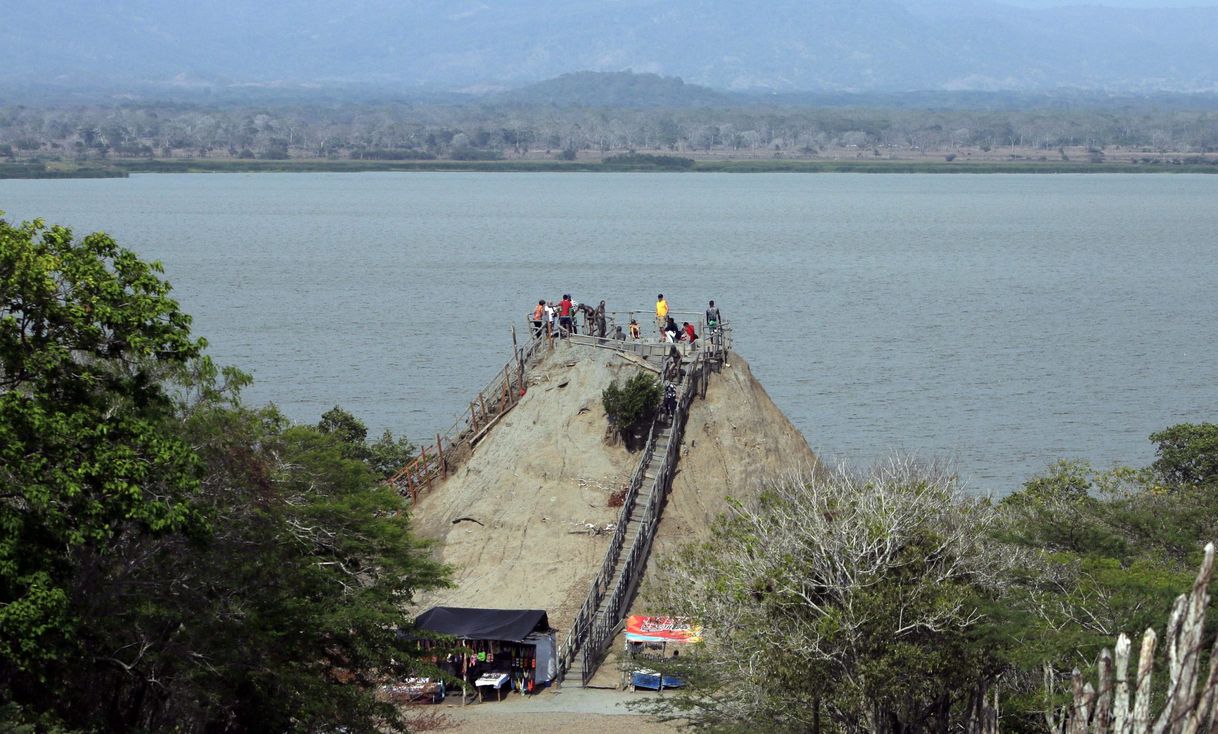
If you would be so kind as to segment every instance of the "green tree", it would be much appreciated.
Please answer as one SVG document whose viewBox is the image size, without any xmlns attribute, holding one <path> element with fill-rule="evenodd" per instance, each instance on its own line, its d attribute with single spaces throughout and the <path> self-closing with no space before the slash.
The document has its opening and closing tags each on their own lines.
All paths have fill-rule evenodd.
<svg viewBox="0 0 1218 734">
<path fill-rule="evenodd" d="M 347 457 L 364 461 L 380 479 L 388 478 L 411 461 L 416 448 L 405 438 L 396 438 L 387 428 L 375 442 L 367 442 L 367 426 L 352 414 L 339 406 L 336 406 L 322 415 L 318 428 L 321 433 L 335 436 L 342 443 Z"/>
<path fill-rule="evenodd" d="M 619 433 L 625 439 L 654 415 L 662 399 L 662 390 L 658 380 L 650 374 L 639 372 L 621 384 L 615 379 L 602 392 L 602 404 L 609 422 Z"/>
<path fill-rule="evenodd" d="M 1073 668 L 1088 669 L 1119 632 L 1135 634 L 1149 627 L 1162 628 L 1161 610 L 1169 607 L 1179 590 L 1187 587 L 1204 544 L 1218 535 L 1218 500 L 1206 489 L 1186 485 L 1170 491 L 1162 486 L 1153 470 L 1121 467 L 1099 472 L 1082 462 L 1059 462 L 1001 501 L 994 540 L 1006 544 L 1015 560 L 1005 604 L 1016 618 L 1006 631 L 1011 640 L 1013 671 L 1006 677 L 1005 726 L 1010 731 L 1042 731 L 1044 666 L 1064 684 Z"/>
<path fill-rule="evenodd" d="M 10 728 L 194 732 L 379 731 L 404 728 L 396 710 L 373 695 L 380 682 L 419 667 L 397 630 L 414 591 L 445 584 L 446 571 L 410 533 L 405 506 L 377 473 L 359 421 L 342 412 L 330 416 L 337 431 L 292 425 L 272 408 L 249 408 L 238 397 L 249 378 L 235 369 L 218 370 L 201 352 L 159 271 L 99 233 L 75 242 L 68 230 L 36 223 L 13 226 L 0 220 L 0 725 Z M 353 437 L 365 453 L 353 456 Z"/>
<path fill-rule="evenodd" d="M 415 654 L 396 631 L 404 624 L 402 609 L 416 591 L 445 584 L 446 572 L 411 534 L 401 498 L 337 435 L 290 424 L 272 408 L 251 410 L 235 402 L 193 405 L 183 428 L 207 466 L 203 483 L 210 517 L 223 517 L 209 543 L 192 554 L 184 546 L 177 567 L 155 569 L 164 579 L 199 592 L 185 603 L 198 609 L 196 625 L 182 642 L 205 657 L 208 666 L 192 666 L 191 673 L 200 683 L 182 687 L 159 713 L 167 724 L 182 718 L 206 722 L 234 720 L 245 730 L 274 732 L 346 729 L 373 733 L 399 721 L 394 709 L 373 696 L 379 683 L 417 668 Z M 199 688 L 214 693 L 200 708 Z"/>
<path fill-rule="evenodd" d="M 367 426 L 352 414 L 339 406 L 335 406 L 322 415 L 317 427 L 320 432 L 324 434 L 334 435 L 342 443 L 355 449 L 363 447 L 367 437 Z"/>
<path fill-rule="evenodd" d="M 1150 440 L 1158 444 L 1157 453 L 1158 457 L 1152 467 L 1162 480 L 1170 485 L 1212 485 L 1218 478 L 1218 425 L 1210 423 L 1196 424 L 1178 424 L 1151 435 Z"/>
<path fill-rule="evenodd" d="M 663 566 L 660 579 L 648 585 L 648 595 L 657 611 L 698 618 L 704 625 L 707 648 L 681 657 L 694 685 L 679 695 L 667 697 L 652 708 L 713 730 L 839 731 L 936 731 L 963 726 L 1004 666 L 1003 656 L 981 644 L 993 630 L 981 624 L 983 600 L 996 598 L 1004 558 L 985 542 L 994 515 L 985 502 L 965 498 L 951 476 L 896 460 L 868 474 L 822 471 L 800 481 L 776 484 L 748 504 L 739 503 L 713 527 L 709 540 L 690 546 Z"/>
<path fill-rule="evenodd" d="M 161 375 L 197 355 L 204 342 L 190 338 L 188 318 L 171 298 L 158 263 L 146 263 L 102 233 L 75 242 L 69 229 L 36 222 L 14 225 L 0 218 L 0 688 L 42 684 L 59 676 L 79 651 L 82 620 L 78 604 L 98 564 L 104 566 L 108 551 L 141 535 L 202 530 L 203 523 L 188 501 L 198 490 L 199 464 L 187 444 L 163 430 L 174 409 L 161 384 Z"/>
</svg>

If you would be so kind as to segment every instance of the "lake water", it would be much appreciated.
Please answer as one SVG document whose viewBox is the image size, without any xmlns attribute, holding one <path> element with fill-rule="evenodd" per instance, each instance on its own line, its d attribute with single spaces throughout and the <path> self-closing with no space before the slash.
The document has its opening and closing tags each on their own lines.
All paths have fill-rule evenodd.
<svg viewBox="0 0 1218 734">
<path fill-rule="evenodd" d="M 772 396 L 822 456 L 865 463 L 897 450 L 952 460 L 973 490 L 1005 494 L 1058 458 L 1085 458 L 1100 466 L 1153 461 L 1148 434 L 1177 422 L 1213 421 L 1218 403 L 1218 277 L 1218 175 L 931 175 L 374 173 L 154 175 L 108 180 L 0 181 L 0 207 L 11 221 L 39 216 L 85 232 L 102 229 L 145 256 L 162 260 L 177 295 L 217 359 L 255 374 L 250 400 L 273 401 L 294 419 L 311 422 L 335 403 L 356 412 L 376 434 L 384 427 L 417 439 L 442 431 L 510 355 L 510 330 L 540 297 L 607 301 L 610 309 L 649 308 L 663 291 L 674 309 L 699 310 L 713 297 L 735 326 L 736 345 Z"/>
</svg>

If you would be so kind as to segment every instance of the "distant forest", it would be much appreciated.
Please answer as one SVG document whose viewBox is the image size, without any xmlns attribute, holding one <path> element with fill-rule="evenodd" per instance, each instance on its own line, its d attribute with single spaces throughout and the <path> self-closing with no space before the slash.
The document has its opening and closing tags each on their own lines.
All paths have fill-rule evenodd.
<svg viewBox="0 0 1218 734">
<path fill-rule="evenodd" d="M 1218 152 L 1218 107 L 1208 101 L 1193 108 L 1180 104 L 1054 105 L 1026 108 L 917 107 L 906 105 L 862 106 L 765 102 L 761 97 L 746 105 L 563 106 L 541 98 L 502 101 L 492 98 L 473 102 L 241 103 L 210 104 L 167 102 L 73 105 L 0 105 L 0 161 L 99 161 L 129 159 L 483 160 L 600 158 L 632 151 L 670 152 L 694 158 L 775 158 L 882 157 L 900 159 L 962 155 L 988 159 L 1067 160 L 1069 155 L 1087 157 L 1096 162 L 1118 158 L 1145 163 L 1167 156 L 1191 156 L 1193 162 L 1213 162 L 1206 154 Z"/>
</svg>

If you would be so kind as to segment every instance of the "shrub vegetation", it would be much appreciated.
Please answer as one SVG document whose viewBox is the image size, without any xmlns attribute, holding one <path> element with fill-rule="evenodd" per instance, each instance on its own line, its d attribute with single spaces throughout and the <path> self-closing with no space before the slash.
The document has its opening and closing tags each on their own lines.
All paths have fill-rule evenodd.
<svg viewBox="0 0 1218 734">
<path fill-rule="evenodd" d="M 659 406 L 662 399 L 662 391 L 658 379 L 647 373 L 639 372 L 620 385 L 616 379 L 602 392 L 602 404 L 611 426 L 616 429 L 623 439 L 627 439 L 640 427 L 652 418 Z"/>
</svg>

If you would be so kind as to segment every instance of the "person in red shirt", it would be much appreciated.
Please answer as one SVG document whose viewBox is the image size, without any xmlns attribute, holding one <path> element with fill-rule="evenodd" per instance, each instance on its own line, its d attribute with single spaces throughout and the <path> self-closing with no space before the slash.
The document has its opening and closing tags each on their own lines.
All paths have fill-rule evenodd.
<svg viewBox="0 0 1218 734">
<path fill-rule="evenodd" d="M 698 337 L 692 324 L 688 322 L 683 322 L 682 330 L 683 329 L 685 339 L 692 345 L 696 347 L 696 341 Z"/>
<path fill-rule="evenodd" d="M 565 336 L 572 333 L 572 317 L 573 303 L 569 294 L 564 294 L 559 306 L 559 323 L 561 332 Z"/>
</svg>

